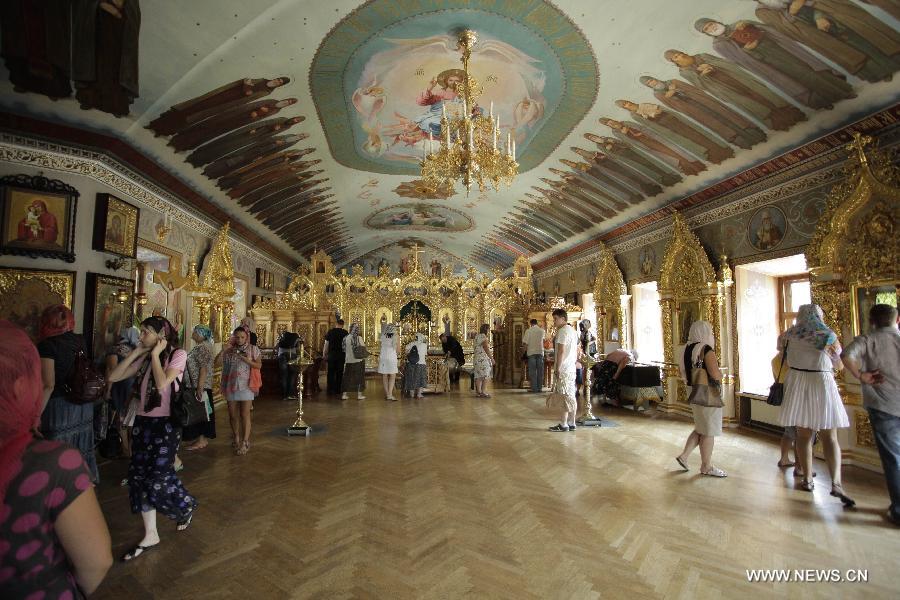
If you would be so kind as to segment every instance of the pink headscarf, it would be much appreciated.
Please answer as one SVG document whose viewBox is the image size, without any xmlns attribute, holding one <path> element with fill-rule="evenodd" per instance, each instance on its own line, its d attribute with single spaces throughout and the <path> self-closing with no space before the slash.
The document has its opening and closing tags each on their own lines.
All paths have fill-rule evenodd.
<svg viewBox="0 0 900 600">
<path fill-rule="evenodd" d="M 41 316 L 38 337 L 41 340 L 68 332 L 74 330 L 75 320 L 74 315 L 70 309 L 64 305 L 60 304 L 46 307 Z"/>
<path fill-rule="evenodd" d="M 33 438 L 33 430 L 39 425 L 42 408 L 43 392 L 40 359 L 37 350 L 25 331 L 7 320 L 0 320 L 0 334 L 5 344 L 5 350 L 0 355 L 0 380 L 4 381 L 4 385 L 0 386 L 0 503 L 4 500 L 7 487 L 21 467 L 20 459 L 27 445 Z"/>
</svg>

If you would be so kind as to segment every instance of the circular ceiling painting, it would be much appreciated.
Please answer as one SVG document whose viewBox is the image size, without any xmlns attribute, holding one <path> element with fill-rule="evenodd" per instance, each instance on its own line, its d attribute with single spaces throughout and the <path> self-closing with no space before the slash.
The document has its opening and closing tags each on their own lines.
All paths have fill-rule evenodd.
<svg viewBox="0 0 900 600">
<path fill-rule="evenodd" d="M 520 171 L 527 171 L 543 161 L 588 112 L 596 97 L 598 82 L 597 65 L 591 48 L 578 28 L 552 4 L 539 0 L 498 3 L 487 0 L 437 0 L 412 9 L 393 0 L 371 0 L 342 20 L 323 40 L 310 69 L 310 90 L 333 157 L 341 164 L 357 169 L 392 174 L 416 174 L 430 137 L 440 139 L 440 116 L 444 110 L 455 111 L 460 101 L 454 88 L 462 75 L 456 32 L 466 27 L 477 32 L 478 41 L 471 54 L 470 73 L 484 88 L 478 106 L 500 117 L 501 130 L 516 139 Z"/>
</svg>

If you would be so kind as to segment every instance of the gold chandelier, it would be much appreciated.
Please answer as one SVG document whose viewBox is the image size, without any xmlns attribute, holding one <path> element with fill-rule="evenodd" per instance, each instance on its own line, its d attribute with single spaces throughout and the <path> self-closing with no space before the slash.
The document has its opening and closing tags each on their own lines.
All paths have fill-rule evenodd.
<svg viewBox="0 0 900 600">
<path fill-rule="evenodd" d="M 471 50 L 477 40 L 475 32 L 466 29 L 459 34 L 457 49 L 462 51 L 461 60 L 465 76 L 463 81 L 455 84 L 456 100 L 450 103 L 451 113 L 447 110 L 448 102 L 444 100 L 441 121 L 441 140 L 435 140 L 430 132 L 425 155 L 421 163 L 422 178 L 430 189 L 452 189 L 460 178 L 469 193 L 473 183 L 477 182 L 480 191 L 485 192 L 489 184 L 498 192 L 502 182 L 508 187 L 518 172 L 518 164 L 515 159 L 515 141 L 508 132 L 504 149 L 502 145 L 499 116 L 494 117 L 492 101 L 488 116 L 475 101 L 482 93 L 481 87 L 475 78 L 470 75 L 468 69 Z"/>
</svg>

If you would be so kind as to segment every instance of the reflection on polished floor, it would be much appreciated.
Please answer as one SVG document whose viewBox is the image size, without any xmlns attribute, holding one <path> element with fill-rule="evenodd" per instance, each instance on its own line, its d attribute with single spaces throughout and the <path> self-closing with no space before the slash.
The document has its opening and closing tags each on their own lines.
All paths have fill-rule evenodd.
<svg viewBox="0 0 900 600">
<path fill-rule="evenodd" d="M 219 411 L 219 438 L 201 453 L 184 453 L 183 480 L 201 503 L 191 529 L 178 534 L 173 523 L 161 523 L 162 545 L 135 562 L 114 566 L 96 598 L 536 598 L 688 598 L 768 596 L 785 597 L 896 597 L 900 531 L 884 524 L 887 495 L 880 477 L 854 468 L 845 470 L 845 486 L 860 508 L 848 512 L 830 495 L 825 465 L 818 463 L 817 489 L 811 494 L 795 489 L 792 474 L 778 469 L 776 439 L 728 431 L 717 446 L 717 464 L 731 473 L 724 481 L 697 475 L 698 456 L 694 455 L 689 474 L 678 471 L 674 458 L 692 427 L 685 421 L 615 409 L 602 412 L 617 426 L 555 435 L 545 430 L 552 421 L 542 398 L 516 390 L 495 390 L 493 399 L 474 399 L 468 391 L 386 403 L 371 379 L 365 401 L 318 398 L 306 404 L 308 420 L 318 431 L 305 439 L 284 436 L 295 406 L 276 400 L 258 400 L 254 416 L 254 443 L 247 457 L 232 456 L 225 410 Z M 140 518 L 129 514 L 126 488 L 116 487 L 126 468 L 126 460 L 102 466 L 101 502 L 109 523 L 117 557 L 141 537 Z M 748 583 L 745 569 L 868 569 L 868 583 Z"/>
</svg>

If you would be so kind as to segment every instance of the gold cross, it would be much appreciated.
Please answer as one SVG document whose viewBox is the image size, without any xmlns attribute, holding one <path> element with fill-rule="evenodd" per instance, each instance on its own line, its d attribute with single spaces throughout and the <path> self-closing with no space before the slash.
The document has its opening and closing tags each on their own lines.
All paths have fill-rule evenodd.
<svg viewBox="0 0 900 600">
<path fill-rule="evenodd" d="M 416 270 L 418 270 L 419 262 L 419 255 L 420 253 L 424 253 L 424 250 L 419 250 L 419 246 L 418 242 L 415 242 L 413 250 L 414 254 L 414 264 L 416 268 Z"/>
</svg>

